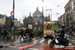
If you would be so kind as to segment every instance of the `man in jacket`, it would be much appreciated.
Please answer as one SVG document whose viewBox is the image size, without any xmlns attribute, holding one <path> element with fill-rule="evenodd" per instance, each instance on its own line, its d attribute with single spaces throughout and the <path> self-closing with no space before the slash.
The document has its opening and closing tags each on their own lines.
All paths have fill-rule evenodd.
<svg viewBox="0 0 75 50">
<path fill-rule="evenodd" d="M 60 38 L 58 39 L 59 43 L 60 46 L 62 40 L 64 37 L 65 31 L 64 33 L 64 29 L 63 27 L 60 33 Z"/>
</svg>

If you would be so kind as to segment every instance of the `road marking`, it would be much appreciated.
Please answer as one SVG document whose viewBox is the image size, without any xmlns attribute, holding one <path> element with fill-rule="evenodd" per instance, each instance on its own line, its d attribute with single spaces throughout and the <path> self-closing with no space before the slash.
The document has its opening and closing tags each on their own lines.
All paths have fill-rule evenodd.
<svg viewBox="0 0 75 50">
<path fill-rule="evenodd" d="M 17 44 L 14 46 L 18 46 L 22 44 Z"/>
<path fill-rule="evenodd" d="M 75 40 L 71 40 L 71 41 L 75 41 Z"/>
<path fill-rule="evenodd" d="M 69 45 L 72 45 L 70 42 Z"/>
<path fill-rule="evenodd" d="M 34 40 L 33 43 L 34 44 L 36 44 L 38 40 Z"/>
<path fill-rule="evenodd" d="M 43 39 L 39 42 L 42 43 L 46 40 L 44 39 Z"/>
<path fill-rule="evenodd" d="M 17 48 L 14 46 L 8 46 L 10 47 Z"/>
<path fill-rule="evenodd" d="M 29 48 L 35 46 L 37 44 L 30 44 L 26 45 L 18 47 L 17 48 L 21 50 Z"/>
<path fill-rule="evenodd" d="M 55 41 L 57 44 L 59 42 L 56 38 Z"/>
<path fill-rule="evenodd" d="M 28 48 L 31 50 L 38 50 L 40 49 L 34 48 Z"/>
<path fill-rule="evenodd" d="M 60 45 L 55 45 L 54 48 L 63 48 L 66 47 L 62 45 L 58 46 Z"/>
<path fill-rule="evenodd" d="M 50 38 L 48 41 L 48 44 L 50 44 L 51 40 Z"/>
</svg>

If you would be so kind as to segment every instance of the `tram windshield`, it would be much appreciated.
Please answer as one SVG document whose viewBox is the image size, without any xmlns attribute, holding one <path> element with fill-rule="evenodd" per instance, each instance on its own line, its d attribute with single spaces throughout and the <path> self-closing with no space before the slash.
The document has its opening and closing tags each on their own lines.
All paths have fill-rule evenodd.
<svg viewBox="0 0 75 50">
<path fill-rule="evenodd" d="M 46 26 L 47 29 L 52 29 L 52 24 L 47 24 L 47 28 Z"/>
</svg>

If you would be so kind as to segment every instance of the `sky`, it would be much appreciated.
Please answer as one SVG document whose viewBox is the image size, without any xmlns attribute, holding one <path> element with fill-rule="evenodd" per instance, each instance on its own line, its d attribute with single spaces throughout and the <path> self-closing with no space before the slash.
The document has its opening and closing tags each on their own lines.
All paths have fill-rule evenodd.
<svg viewBox="0 0 75 50">
<path fill-rule="evenodd" d="M 22 22 L 20 23 L 23 23 L 23 19 L 26 17 L 24 16 L 28 17 L 30 12 L 31 12 L 32 17 L 34 15 L 32 14 L 36 11 L 36 7 L 38 7 L 39 11 L 42 12 L 42 5 L 43 7 L 44 16 L 48 16 L 50 14 L 51 15 L 52 14 L 51 18 L 52 16 L 52 20 L 56 20 L 57 21 L 59 16 L 65 13 L 65 9 L 64 8 L 67 3 L 69 0 L 43 0 L 43 3 L 42 0 L 15 0 L 15 11 L 14 9 L 15 16 L 13 16 Z M 13 9 L 13 0 L 0 0 L 0 14 L 5 14 L 3 15 L 11 16 L 10 13 Z M 52 9 L 52 11 L 48 10 L 46 9 Z M 55 13 L 60 13 L 58 15 Z M 47 11 L 46 12 L 46 10 L 47 10 Z"/>
</svg>

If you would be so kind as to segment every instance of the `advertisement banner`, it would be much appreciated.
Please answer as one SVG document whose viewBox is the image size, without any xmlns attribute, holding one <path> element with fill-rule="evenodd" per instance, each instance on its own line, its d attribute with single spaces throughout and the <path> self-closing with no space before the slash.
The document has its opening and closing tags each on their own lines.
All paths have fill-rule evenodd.
<svg viewBox="0 0 75 50">
<path fill-rule="evenodd" d="M 32 25 L 30 24 L 29 23 L 28 28 L 32 29 Z"/>
</svg>

